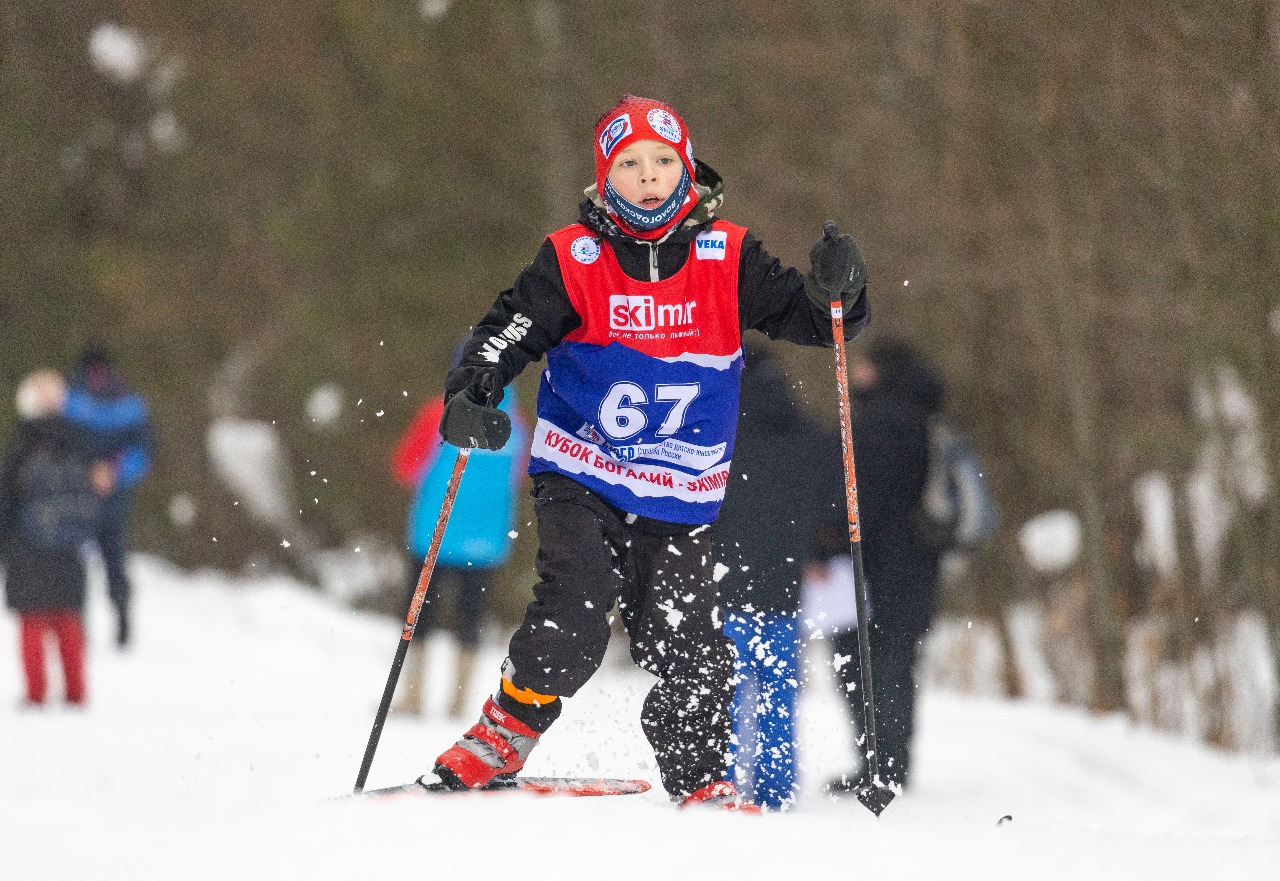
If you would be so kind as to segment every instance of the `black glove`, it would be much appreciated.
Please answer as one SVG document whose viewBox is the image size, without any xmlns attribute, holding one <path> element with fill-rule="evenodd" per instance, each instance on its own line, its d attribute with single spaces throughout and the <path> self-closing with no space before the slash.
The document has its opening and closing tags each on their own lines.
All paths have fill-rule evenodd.
<svg viewBox="0 0 1280 881">
<path fill-rule="evenodd" d="M 867 284 L 868 276 L 866 264 L 852 236 L 838 233 L 836 222 L 828 220 L 824 225 L 823 236 L 810 250 L 811 270 L 804 280 L 805 293 L 816 306 L 825 311 L 829 309 L 832 302 L 839 299 L 847 312 Z"/>
<path fill-rule="evenodd" d="M 512 432 L 510 417 L 496 407 L 504 396 L 497 369 L 491 368 L 459 368 L 470 373 L 465 387 L 452 394 L 446 402 L 441 420 L 440 431 L 445 441 L 459 447 L 476 447 L 495 450 L 504 447 Z M 454 382 L 446 381 L 447 386 L 454 385 L 460 377 L 450 377 Z"/>
</svg>

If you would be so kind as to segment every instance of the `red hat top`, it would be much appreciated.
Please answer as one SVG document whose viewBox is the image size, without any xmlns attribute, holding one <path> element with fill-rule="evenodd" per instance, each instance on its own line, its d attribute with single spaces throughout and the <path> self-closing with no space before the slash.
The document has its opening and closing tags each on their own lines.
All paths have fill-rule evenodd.
<svg viewBox="0 0 1280 881">
<path fill-rule="evenodd" d="M 691 140 L 683 120 L 673 107 L 658 100 L 625 94 L 617 104 L 603 115 L 596 124 L 594 150 L 597 191 L 604 194 L 605 182 L 614 157 L 633 142 L 648 139 L 670 144 L 678 153 L 688 172 L 690 181 L 696 178 Z"/>
</svg>

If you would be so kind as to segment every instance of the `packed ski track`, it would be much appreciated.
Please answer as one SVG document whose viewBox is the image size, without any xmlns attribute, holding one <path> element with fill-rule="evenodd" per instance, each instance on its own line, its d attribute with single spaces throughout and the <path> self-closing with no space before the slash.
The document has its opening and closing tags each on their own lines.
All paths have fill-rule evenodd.
<svg viewBox="0 0 1280 881">
<path fill-rule="evenodd" d="M 350 792 L 398 637 L 398 621 L 354 612 L 285 579 L 236 580 L 222 575 L 182 573 L 157 559 L 135 556 L 137 644 L 127 654 L 115 652 L 102 584 L 93 582 L 88 617 L 90 707 L 21 712 L 15 624 L 0 630 L 0 833 L 0 876 L 10 881 L 58 879 L 517 878 L 748 878 L 1213 879 L 1276 877 L 1280 866 L 1280 761 L 1230 755 L 1073 709 L 927 692 L 922 699 L 916 787 L 894 800 L 879 821 L 854 800 L 828 800 L 821 785 L 853 762 L 833 684 L 818 671 L 800 706 L 803 797 L 792 813 L 756 817 L 709 811 L 677 811 L 660 791 L 652 755 L 639 728 L 639 705 L 651 680 L 614 651 L 586 690 L 575 698 L 529 763 L 528 774 L 640 777 L 656 784 L 648 794 L 599 798 L 545 798 L 485 794 L 364 801 L 329 800 Z M 442 689 L 430 683 L 428 717 L 389 720 L 370 774 L 369 788 L 411 781 L 472 721 L 442 718 Z M 496 634 L 474 686 L 477 709 L 503 654 Z M 453 645 L 441 637 L 430 643 L 430 659 L 445 662 Z"/>
</svg>

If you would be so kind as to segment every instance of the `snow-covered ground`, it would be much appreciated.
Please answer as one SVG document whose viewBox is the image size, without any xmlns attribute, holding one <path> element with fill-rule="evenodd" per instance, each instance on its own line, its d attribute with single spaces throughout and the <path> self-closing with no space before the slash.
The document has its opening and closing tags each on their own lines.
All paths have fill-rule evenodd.
<svg viewBox="0 0 1280 881">
<path fill-rule="evenodd" d="M 125 655 L 113 650 L 109 613 L 97 584 L 89 610 L 91 708 L 18 713 L 20 681 L 12 620 L 0 635 L 0 879 L 28 879 L 671 878 L 1090 879 L 1251 879 L 1280 877 L 1280 762 L 1239 758 L 1072 710 L 929 693 L 922 699 L 917 785 L 877 819 L 854 801 L 831 802 L 818 793 L 823 781 L 852 762 L 831 683 L 818 681 L 801 702 L 804 799 L 791 814 L 759 817 L 675 810 L 657 788 L 646 795 L 605 799 L 551 799 L 473 795 L 372 802 L 326 801 L 351 789 L 398 636 L 398 622 L 350 612 L 286 580 L 234 581 L 222 576 L 183 574 L 156 560 L 137 557 L 137 645 Z M 586 692 L 567 702 L 565 714 L 531 761 L 529 772 L 643 777 L 657 783 L 652 757 L 638 727 L 639 705 L 650 678 L 609 660 Z M 412 780 L 468 721 L 442 719 L 438 712 L 419 721 L 391 718 L 372 768 L 370 788 Z M 496 643 L 476 687 L 477 707 L 502 654 Z M 431 657 L 446 659 L 452 647 L 444 638 L 431 644 Z"/>
</svg>

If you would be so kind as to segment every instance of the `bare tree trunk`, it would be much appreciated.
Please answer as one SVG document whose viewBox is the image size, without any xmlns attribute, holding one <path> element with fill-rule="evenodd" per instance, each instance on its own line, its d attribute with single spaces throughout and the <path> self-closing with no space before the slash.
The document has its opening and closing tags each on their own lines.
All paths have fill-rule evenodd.
<svg viewBox="0 0 1280 881">
<path fill-rule="evenodd" d="M 578 166 L 573 160 L 576 151 L 572 150 L 563 120 L 561 93 L 567 73 L 563 7 L 561 0 L 533 0 L 531 11 L 535 34 L 540 50 L 538 66 L 541 80 L 538 91 L 538 111 L 535 116 L 535 137 L 541 148 L 541 161 L 537 164 L 542 174 L 543 203 L 546 220 L 543 228 L 554 229 L 564 225 L 574 219 L 565 208 L 567 199 L 572 206 L 572 194 L 575 190 L 574 173 Z"/>
<path fill-rule="evenodd" d="M 1106 524 L 1101 498 L 1096 415 L 1099 405 L 1095 390 L 1098 374 L 1097 359 L 1091 352 L 1089 318 L 1097 309 L 1092 270 L 1076 269 L 1094 257 L 1088 252 L 1083 262 L 1070 246 L 1062 179 L 1079 177 L 1082 171 L 1070 131 L 1063 131 L 1055 119 L 1058 96 L 1054 90 L 1063 76 L 1058 64 L 1059 45 L 1043 45 L 1041 57 L 1041 154 L 1035 162 L 1040 181 L 1039 215 L 1046 236 L 1052 276 L 1051 309 L 1059 334 L 1059 374 L 1068 399 L 1072 439 L 1079 470 L 1078 483 L 1085 569 L 1092 587 L 1093 606 L 1092 613 L 1097 670 L 1095 704 L 1101 710 L 1112 710 L 1125 706 L 1120 667 L 1120 651 L 1115 606 L 1105 550 Z M 1066 171 L 1057 173 L 1050 162 L 1056 148 L 1065 158 Z"/>
<path fill-rule="evenodd" d="M 1211 291 L 1201 242 L 1197 229 L 1198 217 L 1189 203 L 1187 173 L 1184 163 L 1188 148 L 1181 138 L 1189 122 L 1181 117 L 1178 102 L 1184 93 L 1177 79 L 1182 60 L 1174 24 L 1152 20 L 1144 25 L 1153 31 L 1159 57 L 1163 160 L 1171 218 L 1177 231 L 1178 262 L 1182 264 L 1189 282 L 1185 288 L 1176 292 L 1177 299 L 1186 311 L 1188 375 L 1206 383 L 1213 395 L 1217 392 L 1212 353 L 1223 351 L 1212 331 L 1215 326 L 1215 299 Z M 1216 618 L 1218 604 L 1211 599 L 1215 586 L 1205 560 L 1200 560 L 1197 568 L 1201 576 L 1194 581 L 1200 588 L 1195 595 L 1184 595 L 1180 604 L 1183 614 L 1173 625 L 1179 630 L 1178 643 L 1184 651 L 1191 650 L 1197 641 L 1192 621 L 1207 617 L 1206 624 Z M 1210 432 L 1221 436 L 1223 430 L 1215 405 Z M 1191 510 L 1191 520 L 1203 515 Z M 1189 654 L 1180 658 L 1183 662 L 1191 660 Z"/>
<path fill-rule="evenodd" d="M 1274 227 L 1258 217 L 1266 209 L 1261 206 L 1274 206 L 1280 198 L 1280 0 L 1261 0 L 1256 9 L 1254 21 L 1257 63 L 1251 84 L 1254 101 L 1250 118 L 1253 138 L 1250 152 L 1255 152 L 1260 186 L 1255 211 L 1256 252 L 1262 256 L 1261 275 L 1264 282 L 1256 287 L 1261 296 L 1274 298 L 1280 282 L 1280 253 L 1275 246 Z M 1267 312 L 1271 333 L 1259 335 L 1256 374 L 1260 405 L 1263 411 L 1268 465 L 1273 475 L 1280 473 L 1280 360 L 1276 343 L 1280 330 L 1276 322 L 1280 314 L 1280 304 L 1273 302 L 1259 304 Z M 1280 546 L 1280 506 L 1273 497 L 1268 501 L 1261 529 L 1258 595 L 1261 607 L 1275 632 L 1280 635 L 1280 568 L 1275 554 L 1268 551 Z"/>
</svg>

